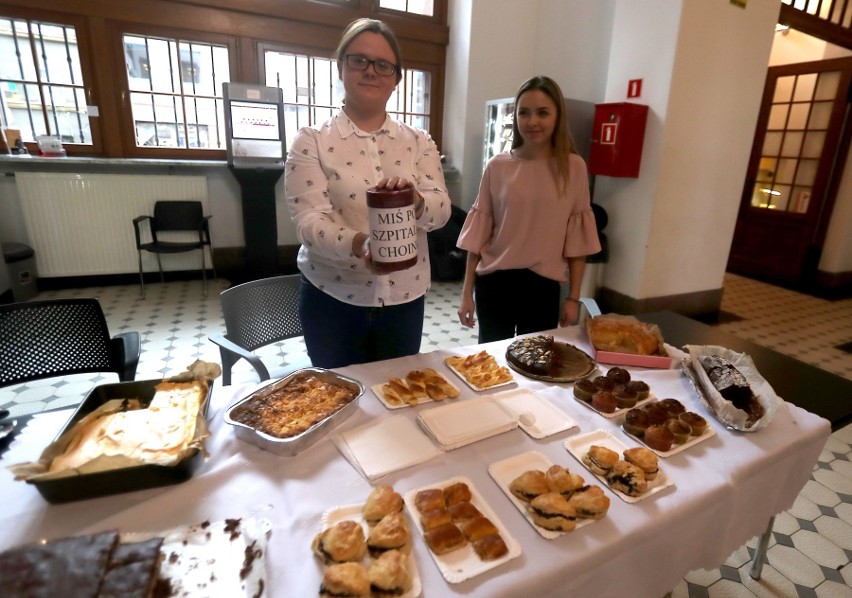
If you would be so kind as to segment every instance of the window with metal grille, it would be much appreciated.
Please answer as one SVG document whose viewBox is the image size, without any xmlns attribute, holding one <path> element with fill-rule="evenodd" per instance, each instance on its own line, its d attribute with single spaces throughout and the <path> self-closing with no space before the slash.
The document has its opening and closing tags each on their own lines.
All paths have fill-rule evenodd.
<svg viewBox="0 0 852 598">
<path fill-rule="evenodd" d="M 264 53 L 265 79 L 266 85 L 281 88 L 283 92 L 287 143 L 288 148 L 300 128 L 326 121 L 342 105 L 343 87 L 338 75 L 336 61 L 326 58 L 267 49 Z M 391 116 L 418 128 L 429 130 L 430 120 L 431 72 L 425 70 L 403 69 L 402 78 L 389 100 L 386 109 Z"/>
<path fill-rule="evenodd" d="M 428 16 L 433 16 L 434 12 L 434 0 L 379 0 L 379 7 L 382 8 Z"/>
<path fill-rule="evenodd" d="M 229 51 L 226 46 L 187 40 L 124 34 L 123 42 L 128 85 L 137 147 L 151 146 L 184 149 L 225 149 L 224 111 L 222 83 L 230 81 Z"/>
<path fill-rule="evenodd" d="M 64 144 L 92 145 L 92 135 L 89 123 L 85 88 L 77 42 L 77 33 L 74 26 L 23 19 L 0 18 L 0 92 L 0 109 L 4 126 L 20 130 L 22 141 L 32 142 L 45 135 L 58 137 Z"/>
</svg>

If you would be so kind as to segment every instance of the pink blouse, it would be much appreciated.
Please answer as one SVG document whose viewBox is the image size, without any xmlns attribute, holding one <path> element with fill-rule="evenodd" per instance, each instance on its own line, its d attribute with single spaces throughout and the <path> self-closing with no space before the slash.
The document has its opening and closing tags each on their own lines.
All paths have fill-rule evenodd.
<svg viewBox="0 0 852 598">
<path fill-rule="evenodd" d="M 567 193 L 561 197 L 548 160 L 526 160 L 517 158 L 510 153 L 500 153 L 488 162 L 482 178 L 478 195 L 466 219 L 457 243 L 457 247 L 481 255 L 477 273 L 486 274 L 499 270 L 528 268 L 542 276 L 562 282 L 566 281 L 567 258 L 596 254 L 601 248 L 590 200 L 588 175 L 585 161 L 576 153 L 570 156 L 570 178 Z"/>
</svg>

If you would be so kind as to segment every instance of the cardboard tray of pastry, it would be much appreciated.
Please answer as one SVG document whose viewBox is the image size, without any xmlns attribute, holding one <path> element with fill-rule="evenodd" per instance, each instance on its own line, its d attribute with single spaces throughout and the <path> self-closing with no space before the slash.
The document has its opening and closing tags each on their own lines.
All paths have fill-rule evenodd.
<svg viewBox="0 0 852 598">
<path fill-rule="evenodd" d="M 784 403 L 760 373 L 749 355 L 733 351 L 724 347 L 709 345 L 687 345 L 689 356 L 683 360 L 683 368 L 702 402 L 715 417 L 726 426 L 737 431 L 748 432 L 758 431 L 767 426 Z M 716 359 L 717 364 L 728 370 L 723 383 L 732 386 L 738 385 L 750 396 L 738 404 L 726 398 L 710 378 L 707 370 L 701 364 L 707 358 Z"/>
<path fill-rule="evenodd" d="M 494 569 L 519 556 L 522 552 L 520 544 L 509 534 L 508 530 L 469 479 L 461 475 L 453 478 L 409 491 L 403 498 L 416 527 L 438 568 L 448 583 L 458 583 Z M 439 507 L 428 511 L 429 515 L 424 516 L 418 508 L 418 495 L 422 490 L 446 497 L 447 493 L 456 494 L 450 490 L 460 488 L 469 494 L 466 500 L 450 498 L 450 505 L 438 498 Z M 461 520 L 462 515 L 454 516 L 457 508 L 452 505 L 461 505 L 474 513 L 473 519 Z M 440 519 L 445 522 L 424 532 L 425 521 L 435 521 Z M 494 545 L 489 540 L 495 540 L 495 536 L 500 536 L 496 541 L 501 550 L 491 550 Z M 488 531 L 487 535 L 479 537 L 470 534 Z"/>
<path fill-rule="evenodd" d="M 458 398 L 460 390 L 442 374 L 431 368 L 425 368 L 421 370 L 413 370 L 408 372 L 405 377 L 392 377 L 386 382 L 373 385 L 371 389 L 378 399 L 389 409 L 398 409 L 417 405 L 425 402 L 440 401 Z"/>
<path fill-rule="evenodd" d="M 643 500 L 668 488 L 674 486 L 674 481 L 667 475 L 663 469 L 659 468 L 653 480 L 636 480 L 639 491 L 631 494 L 621 490 L 622 485 L 614 487 L 614 478 L 594 472 L 584 459 L 593 446 L 602 447 L 616 453 L 617 459 L 613 459 L 613 463 L 624 462 L 624 451 L 629 448 L 620 440 L 607 431 L 603 430 L 598 430 L 567 439 L 564 443 L 565 448 L 584 467 L 624 501 L 630 503 L 634 503 Z M 640 473 L 632 467 L 630 472 L 624 472 L 625 474 Z M 612 467 L 613 473 L 621 473 Z"/>
<path fill-rule="evenodd" d="M 402 498 L 388 486 L 378 486 L 372 491 L 368 502 L 331 508 L 325 512 L 322 518 L 322 531 L 315 540 L 313 549 L 323 563 L 324 578 L 329 574 L 333 580 L 335 574 L 327 569 L 337 563 L 317 549 L 321 538 L 331 540 L 335 534 L 322 535 L 342 523 L 340 537 L 347 536 L 353 550 L 352 554 L 344 556 L 346 565 L 340 573 L 356 586 L 360 582 L 363 586 L 363 577 L 374 585 L 381 585 L 387 594 L 404 598 L 415 598 L 421 594 L 422 588 L 419 572 L 412 548 L 411 524 L 402 511 L 403 505 Z M 383 498 L 394 494 L 399 506 L 378 518 L 368 521 L 370 514 L 366 511 L 373 496 L 379 496 Z M 343 588 L 339 590 L 353 591 L 357 587 Z M 360 531 L 352 527 L 351 522 L 360 527 Z"/>
<path fill-rule="evenodd" d="M 530 472 L 541 472 L 540 478 L 547 484 L 548 480 L 547 472 L 555 465 L 546 456 L 537 451 L 530 451 L 491 464 L 488 469 L 490 475 L 511 501 L 538 533 L 546 539 L 554 539 L 572 531 L 585 527 L 604 517 L 609 507 L 609 499 L 602 495 L 600 499 L 600 509 L 594 516 L 582 517 L 577 517 L 573 529 L 565 531 L 549 529 L 536 524 L 531 512 L 531 502 L 522 499 L 512 491 L 514 481 Z M 585 480 L 577 474 L 567 472 L 563 469 L 559 475 L 571 475 L 575 482 L 572 487 L 578 490 L 586 491 L 593 486 L 584 484 Z M 544 486 L 539 495 L 562 490 L 567 501 L 571 502 L 569 495 L 577 494 L 564 492 L 564 488 L 557 488 Z M 577 511 L 575 505 L 572 505 L 575 515 Z"/>
<path fill-rule="evenodd" d="M 595 362 L 601 363 L 635 366 L 662 369 L 671 368 L 673 361 L 666 349 L 661 332 L 657 326 L 641 322 L 633 316 L 617 314 L 605 314 L 591 318 L 586 321 L 586 327 Z"/>
<path fill-rule="evenodd" d="M 661 409 L 666 413 L 666 404 L 672 402 L 679 406 L 677 414 L 669 412 L 667 418 L 658 425 L 668 427 L 670 433 L 663 434 L 663 430 L 656 430 L 658 434 L 653 442 L 645 438 L 645 431 L 649 425 L 647 421 L 642 426 L 628 420 L 634 413 L 625 414 L 625 419 L 622 423 L 622 429 L 627 435 L 648 448 L 660 457 L 666 458 L 681 452 L 716 435 L 716 431 L 703 417 L 696 413 L 686 411 L 685 407 L 675 398 L 666 398 L 661 400 L 655 399 L 635 409 L 648 413 L 650 410 Z M 657 420 L 662 420 L 662 415 Z"/>
<path fill-rule="evenodd" d="M 496 388 L 503 387 L 515 383 L 514 377 L 508 367 L 499 365 L 494 356 L 483 350 L 473 355 L 453 356 L 445 358 L 444 362 L 447 367 L 471 388 L 476 391 L 490 390 Z"/>
<path fill-rule="evenodd" d="M 79 405 L 55 440 L 46 447 L 37 462 L 20 464 L 10 467 L 17 478 L 33 485 L 48 502 L 61 503 L 179 483 L 191 478 L 204 459 L 204 442 L 209 436 L 206 419 L 212 385 L 211 379 L 177 381 L 173 379 L 124 382 L 96 386 Z"/>
</svg>

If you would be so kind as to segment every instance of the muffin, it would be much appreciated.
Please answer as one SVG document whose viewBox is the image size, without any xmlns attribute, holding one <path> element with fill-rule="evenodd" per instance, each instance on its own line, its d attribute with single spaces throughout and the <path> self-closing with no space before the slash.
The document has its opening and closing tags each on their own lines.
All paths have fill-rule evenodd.
<svg viewBox="0 0 852 598">
<path fill-rule="evenodd" d="M 612 391 L 615 386 L 615 382 L 609 378 L 605 376 L 598 376 L 592 380 L 597 390 L 601 390 Z"/>
<path fill-rule="evenodd" d="M 577 381 L 574 385 L 573 393 L 576 398 L 587 403 L 591 402 L 593 394 L 598 390 L 593 381 L 586 379 L 582 379 Z"/>
<path fill-rule="evenodd" d="M 630 390 L 624 385 L 617 385 L 613 392 L 613 395 L 619 409 L 629 409 L 635 407 L 638 401 L 638 394 Z"/>
<path fill-rule="evenodd" d="M 617 385 L 621 384 L 622 385 L 626 384 L 630 381 L 631 377 L 629 372 L 625 369 L 621 367 L 614 367 L 607 370 L 606 377 L 612 380 Z"/>
<path fill-rule="evenodd" d="M 706 428 L 707 424 L 706 420 L 701 416 L 693 412 L 687 412 L 680 414 L 679 419 L 688 424 L 691 428 L 691 434 L 694 436 L 699 436 L 703 434 Z"/>
<path fill-rule="evenodd" d="M 652 449 L 664 452 L 670 450 L 674 441 L 674 435 L 665 424 L 661 425 L 650 425 L 645 431 L 643 441 Z"/>
<path fill-rule="evenodd" d="M 611 391 L 599 390 L 592 396 L 592 406 L 601 413 L 608 413 L 606 414 L 614 413 L 617 407 L 617 402 Z"/>
<path fill-rule="evenodd" d="M 666 425 L 673 435 L 674 440 L 674 444 L 682 444 L 688 440 L 692 430 L 690 426 L 680 419 L 673 418 L 668 420 Z"/>
<path fill-rule="evenodd" d="M 649 425 L 663 425 L 669 418 L 667 409 L 661 406 L 659 402 L 653 402 L 643 405 L 641 409 L 647 413 Z"/>
<path fill-rule="evenodd" d="M 659 401 L 659 402 L 662 407 L 666 409 L 670 417 L 678 417 L 680 414 L 685 412 L 686 410 L 684 406 L 681 402 L 676 399 L 672 398 L 665 398 Z"/>
<path fill-rule="evenodd" d="M 639 380 L 632 380 L 627 383 L 627 388 L 637 393 L 638 402 L 644 400 L 649 397 L 650 390 L 649 386 L 646 382 Z"/>
<path fill-rule="evenodd" d="M 628 411 L 625 416 L 623 427 L 626 432 L 640 438 L 642 438 L 649 424 L 647 414 L 642 410 L 634 408 Z"/>
</svg>

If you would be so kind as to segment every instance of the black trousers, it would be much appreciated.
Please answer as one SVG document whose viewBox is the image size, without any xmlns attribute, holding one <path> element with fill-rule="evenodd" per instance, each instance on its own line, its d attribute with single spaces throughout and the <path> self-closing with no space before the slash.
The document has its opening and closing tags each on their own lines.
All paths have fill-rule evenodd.
<svg viewBox="0 0 852 598">
<path fill-rule="evenodd" d="M 476 277 L 475 284 L 476 309 L 479 326 L 479 343 L 511 338 L 517 335 L 541 331 L 557 327 L 559 320 L 561 283 L 539 275 L 528 269 L 499 270 L 493 273 Z"/>
</svg>

